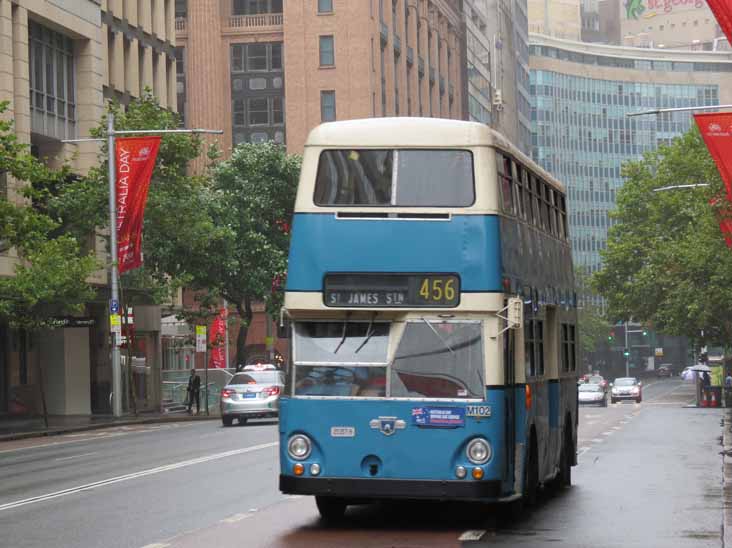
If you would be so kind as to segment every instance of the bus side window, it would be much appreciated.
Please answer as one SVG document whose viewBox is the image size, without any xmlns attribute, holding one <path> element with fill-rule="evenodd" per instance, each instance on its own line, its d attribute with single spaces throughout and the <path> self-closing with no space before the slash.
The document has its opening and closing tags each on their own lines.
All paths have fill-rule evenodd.
<svg viewBox="0 0 732 548">
<path fill-rule="evenodd" d="M 527 377 L 534 377 L 536 374 L 536 364 L 535 357 L 536 359 L 534 333 L 534 320 L 529 320 L 524 323 L 525 357 L 525 371 Z"/>
<path fill-rule="evenodd" d="M 549 233 L 551 229 L 549 221 L 549 214 L 548 191 L 548 185 L 542 180 L 540 183 L 541 192 L 540 197 L 540 201 L 542 224 L 543 230 Z"/>
<path fill-rule="evenodd" d="M 524 211 L 525 219 L 530 223 L 534 223 L 534 218 L 531 205 L 531 192 L 530 181 L 527 169 L 522 169 L 522 181 L 524 201 Z"/>
<path fill-rule="evenodd" d="M 514 198 L 515 210 L 516 215 L 520 218 L 525 219 L 522 181 L 522 177 L 521 177 L 523 170 L 520 164 L 513 162 L 513 184 L 515 192 Z"/>
<path fill-rule="evenodd" d="M 556 192 L 553 188 L 549 188 L 549 198 L 548 205 L 550 213 L 551 231 L 552 235 L 557 236 L 559 235 L 557 224 L 557 217 Z"/>
<path fill-rule="evenodd" d="M 540 189 L 539 191 L 540 180 L 536 177 L 532 175 L 532 194 L 531 198 L 532 202 L 533 217 L 535 226 L 541 227 L 541 215 L 539 202 L 540 198 Z"/>
<path fill-rule="evenodd" d="M 501 190 L 503 205 L 503 211 L 510 214 L 514 213 L 513 205 L 512 172 L 511 162 L 510 158 L 502 155 L 498 155 L 498 164 L 499 182 Z"/>
</svg>

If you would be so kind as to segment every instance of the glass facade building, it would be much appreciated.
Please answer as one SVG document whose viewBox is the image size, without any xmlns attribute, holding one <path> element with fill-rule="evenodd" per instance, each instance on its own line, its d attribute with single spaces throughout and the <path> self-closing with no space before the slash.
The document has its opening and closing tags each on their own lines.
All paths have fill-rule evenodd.
<svg viewBox="0 0 732 548">
<path fill-rule="evenodd" d="M 532 149 L 533 159 L 567 186 L 570 231 L 575 265 L 594 273 L 601 265 L 600 251 L 606 246 L 607 231 L 612 222 L 608 213 L 615 207 L 616 193 L 623 184 L 620 167 L 628 160 L 634 160 L 681 135 L 691 127 L 693 119 L 689 112 L 669 113 L 657 116 L 627 117 L 628 113 L 652 109 L 720 104 L 732 82 L 732 58 L 706 55 L 696 58 L 689 52 L 662 52 L 653 60 L 654 51 L 577 43 L 533 35 L 531 43 Z"/>
</svg>

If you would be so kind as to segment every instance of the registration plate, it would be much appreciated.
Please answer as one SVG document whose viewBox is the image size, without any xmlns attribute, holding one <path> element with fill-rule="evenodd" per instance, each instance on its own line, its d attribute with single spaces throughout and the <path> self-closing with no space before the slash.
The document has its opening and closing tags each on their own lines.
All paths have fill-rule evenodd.
<svg viewBox="0 0 732 548">
<path fill-rule="evenodd" d="M 255 398 L 257 397 L 257 393 L 252 392 L 248 392 L 244 394 L 244 398 L 248 399 L 249 398 Z"/>
</svg>

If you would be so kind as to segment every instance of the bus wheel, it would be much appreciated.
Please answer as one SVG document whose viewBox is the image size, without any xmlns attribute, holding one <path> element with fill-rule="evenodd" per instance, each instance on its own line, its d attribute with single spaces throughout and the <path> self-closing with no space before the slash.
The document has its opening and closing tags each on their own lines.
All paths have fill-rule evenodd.
<svg viewBox="0 0 732 548">
<path fill-rule="evenodd" d="M 571 432 L 568 427 L 565 430 L 564 441 L 560 455 L 560 468 L 558 482 L 559 487 L 569 487 L 571 484 L 571 475 L 572 467 L 571 456 L 573 448 L 572 437 Z"/>
<path fill-rule="evenodd" d="M 344 500 L 338 498 L 325 496 L 316 496 L 316 505 L 323 521 L 336 522 L 341 520 L 344 516 L 347 505 Z"/>
<path fill-rule="evenodd" d="M 538 467 L 538 453 L 534 436 L 533 435 L 529 451 L 529 456 L 526 468 L 526 476 L 524 496 L 524 501 L 527 506 L 536 506 L 538 495 L 539 474 Z"/>
</svg>

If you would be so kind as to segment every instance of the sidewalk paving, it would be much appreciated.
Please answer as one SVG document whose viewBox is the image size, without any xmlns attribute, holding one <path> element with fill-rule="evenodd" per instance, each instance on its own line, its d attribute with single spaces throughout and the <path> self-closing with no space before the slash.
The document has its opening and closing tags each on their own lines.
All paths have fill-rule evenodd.
<svg viewBox="0 0 732 548">
<path fill-rule="evenodd" d="M 142 424 L 206 420 L 216 420 L 220 418 L 218 414 L 204 415 L 190 415 L 186 413 L 151 413 L 140 413 L 136 416 L 131 414 L 116 418 L 110 415 L 76 416 L 48 416 L 49 424 L 46 428 L 42 417 L 24 418 L 0 419 L 0 442 L 29 438 L 47 436 L 119 426 Z"/>
<path fill-rule="evenodd" d="M 722 547 L 732 548 L 732 408 L 727 408 L 724 410 L 722 444 L 723 449 L 722 454 L 723 479 L 722 484 L 723 520 L 722 524 L 723 540 Z"/>
</svg>

